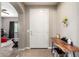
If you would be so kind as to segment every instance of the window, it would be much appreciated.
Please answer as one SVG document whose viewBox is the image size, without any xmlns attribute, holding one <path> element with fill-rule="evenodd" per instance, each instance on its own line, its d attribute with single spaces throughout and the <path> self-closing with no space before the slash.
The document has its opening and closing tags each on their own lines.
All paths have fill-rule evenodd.
<svg viewBox="0 0 79 59">
<path fill-rule="evenodd" d="M 18 23 L 16 21 L 14 25 L 15 29 L 14 27 L 14 32 L 18 32 Z"/>
</svg>

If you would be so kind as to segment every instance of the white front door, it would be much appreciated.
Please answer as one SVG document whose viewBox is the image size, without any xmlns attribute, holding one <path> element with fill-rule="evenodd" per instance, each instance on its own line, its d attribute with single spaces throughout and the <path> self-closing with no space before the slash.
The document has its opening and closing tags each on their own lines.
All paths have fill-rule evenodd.
<svg viewBox="0 0 79 59">
<path fill-rule="evenodd" d="M 49 44 L 49 9 L 30 9 L 30 47 L 33 48 L 48 48 Z"/>
</svg>

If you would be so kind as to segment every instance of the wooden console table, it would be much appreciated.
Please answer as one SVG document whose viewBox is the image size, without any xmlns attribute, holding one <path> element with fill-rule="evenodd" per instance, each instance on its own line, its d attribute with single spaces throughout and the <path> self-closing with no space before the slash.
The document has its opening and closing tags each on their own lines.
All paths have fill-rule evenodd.
<svg viewBox="0 0 79 59">
<path fill-rule="evenodd" d="M 79 52 L 79 47 L 73 46 L 67 43 L 60 39 L 54 38 L 52 38 L 52 44 L 56 45 L 56 46 L 62 50 L 62 51 L 66 53 L 73 52 Z"/>
</svg>

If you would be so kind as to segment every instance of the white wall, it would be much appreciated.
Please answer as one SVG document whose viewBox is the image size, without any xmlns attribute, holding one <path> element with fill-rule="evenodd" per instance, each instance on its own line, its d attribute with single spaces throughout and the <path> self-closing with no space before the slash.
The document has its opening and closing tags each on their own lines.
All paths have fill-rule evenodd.
<svg viewBox="0 0 79 59">
<path fill-rule="evenodd" d="M 78 7 L 76 3 L 71 3 L 67 2 L 69 3 L 61 3 L 58 7 L 58 19 L 60 20 L 57 20 L 61 23 L 59 24 L 60 26 L 60 33 L 62 37 L 64 36 L 68 36 L 66 37 L 71 38 L 75 45 L 78 45 L 79 43 L 77 42 L 79 42 L 77 34 L 78 34 L 78 30 L 77 32 L 78 28 L 78 24 L 77 23 L 79 18 L 78 17 L 78 12 L 77 8 L 78 10 L 77 6 Z M 64 26 L 62 22 L 65 16 L 67 16 L 68 20 L 68 27 L 64 27 Z"/>
<path fill-rule="evenodd" d="M 53 7 L 51 8 L 49 14 L 50 12 L 49 17 L 49 32 L 50 36 L 49 34 L 50 38 L 53 37 L 55 37 L 58 32 L 59 34 L 59 30 L 56 28 L 58 28 L 58 24 L 56 23 L 58 23 L 57 18 L 57 12 L 56 7 Z"/>
<path fill-rule="evenodd" d="M 79 5 L 78 7 L 79 3 L 74 3 L 76 2 L 72 3 L 74 2 L 67 2 L 65 3 L 60 3 L 58 7 L 58 17 L 59 25 L 60 29 L 59 27 L 60 31 L 60 33 L 62 37 L 66 36 L 66 37 L 71 39 L 73 41 L 74 45 L 78 46 L 79 48 L 79 22 L 78 24 L 79 20 Z M 68 27 L 64 27 L 63 23 L 62 22 L 65 16 L 67 16 L 68 20 Z"/>
</svg>

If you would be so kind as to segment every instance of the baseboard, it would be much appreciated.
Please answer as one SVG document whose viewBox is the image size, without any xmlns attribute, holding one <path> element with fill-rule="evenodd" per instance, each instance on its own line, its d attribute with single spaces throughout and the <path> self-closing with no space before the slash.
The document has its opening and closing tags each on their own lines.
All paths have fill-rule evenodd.
<svg viewBox="0 0 79 59">
<path fill-rule="evenodd" d="M 32 49 L 29 47 L 24 47 L 26 48 L 18 49 L 19 50 L 21 51 L 21 50 Z M 52 49 L 52 47 L 48 47 L 48 49 Z"/>
<path fill-rule="evenodd" d="M 52 47 L 48 47 L 48 49 L 52 49 Z"/>
</svg>

